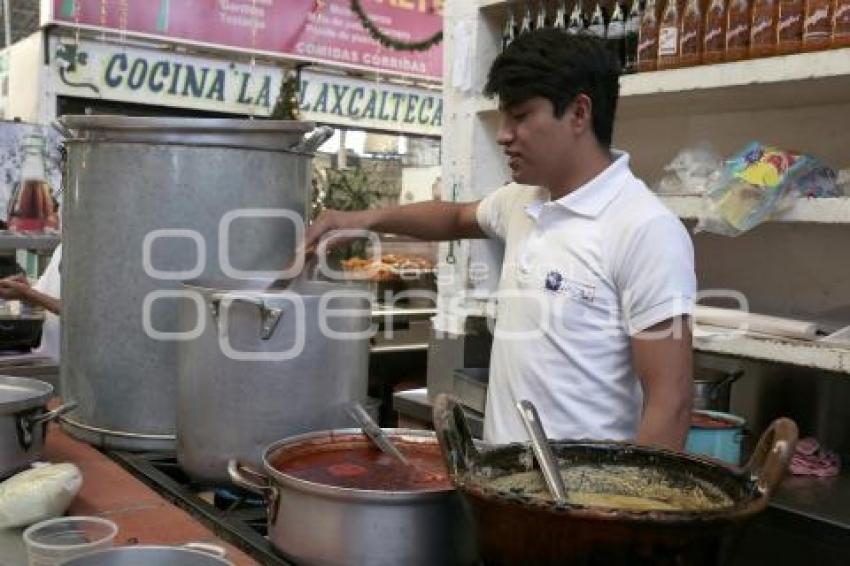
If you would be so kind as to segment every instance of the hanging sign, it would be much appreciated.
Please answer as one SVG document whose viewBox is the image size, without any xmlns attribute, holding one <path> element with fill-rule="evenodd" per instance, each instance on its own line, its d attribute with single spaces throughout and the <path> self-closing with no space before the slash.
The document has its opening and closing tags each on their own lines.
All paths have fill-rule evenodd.
<svg viewBox="0 0 850 566">
<path fill-rule="evenodd" d="M 51 40 L 53 83 L 57 95 L 97 99 L 263 117 L 269 116 L 274 108 L 283 78 L 282 68 L 265 65 L 252 65 L 219 59 L 192 56 L 163 51 L 94 42 L 53 36 Z M 363 129 L 376 129 L 439 137 L 442 123 L 442 99 L 438 91 L 306 71 L 302 73 L 299 103 L 302 119 Z"/>
<path fill-rule="evenodd" d="M 317 122 L 338 123 L 342 119 L 346 123 L 361 129 L 380 129 L 436 136 L 441 135 L 443 104 L 440 92 L 371 81 L 366 81 L 333 75 L 304 72 L 302 76 L 299 104 L 302 118 Z"/>
<path fill-rule="evenodd" d="M 442 44 L 438 44 L 425 51 L 401 51 L 383 47 L 371 37 L 351 8 L 351 0 L 48 0 L 42 23 L 114 31 L 131 35 L 161 38 L 187 44 L 221 47 L 312 62 L 324 62 L 346 67 L 440 80 L 442 76 Z M 362 8 L 376 27 L 389 37 L 408 42 L 427 39 L 442 28 L 443 0 L 360 0 Z"/>
</svg>

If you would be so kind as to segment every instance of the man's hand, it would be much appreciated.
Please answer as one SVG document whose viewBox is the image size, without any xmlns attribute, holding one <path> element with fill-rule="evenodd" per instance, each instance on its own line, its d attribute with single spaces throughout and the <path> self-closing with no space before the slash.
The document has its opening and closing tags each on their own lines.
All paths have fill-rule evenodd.
<svg viewBox="0 0 850 566">
<path fill-rule="evenodd" d="M 31 288 L 25 276 L 21 275 L 16 275 L 0 279 L 0 298 L 7 300 L 28 300 L 31 292 Z"/>
<path fill-rule="evenodd" d="M 348 212 L 328 210 L 321 213 L 305 232 L 304 238 L 301 249 L 307 256 L 316 251 L 321 242 L 323 246 L 323 251 L 328 251 L 341 246 L 357 238 L 358 234 L 347 234 L 333 235 L 334 231 L 362 231 L 361 236 L 365 236 L 365 231 L 369 229 L 370 220 L 370 211 L 362 211 Z M 323 239 L 327 239 L 327 243 L 322 243 Z"/>
</svg>

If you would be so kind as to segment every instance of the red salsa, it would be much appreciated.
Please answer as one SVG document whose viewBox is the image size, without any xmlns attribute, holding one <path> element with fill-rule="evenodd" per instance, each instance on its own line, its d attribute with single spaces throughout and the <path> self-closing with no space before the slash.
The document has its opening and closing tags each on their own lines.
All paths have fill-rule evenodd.
<svg viewBox="0 0 850 566">
<path fill-rule="evenodd" d="M 697 412 L 693 412 L 691 418 L 691 426 L 710 429 L 721 429 L 734 428 L 740 426 L 737 421 L 720 418 L 703 413 Z"/>
<path fill-rule="evenodd" d="M 428 491 L 448 489 L 452 488 L 438 444 L 405 442 L 393 439 L 395 444 L 410 462 L 411 466 L 406 466 L 367 443 L 347 441 L 306 446 L 284 451 L 272 459 L 273 467 L 284 474 L 315 483 L 353 489 L 392 491 Z"/>
</svg>

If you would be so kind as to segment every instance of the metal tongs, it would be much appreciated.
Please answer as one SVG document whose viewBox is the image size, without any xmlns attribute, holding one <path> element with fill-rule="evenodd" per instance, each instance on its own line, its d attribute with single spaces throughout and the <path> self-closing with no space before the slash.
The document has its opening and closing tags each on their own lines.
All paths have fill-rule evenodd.
<svg viewBox="0 0 850 566">
<path fill-rule="evenodd" d="M 517 402 L 516 406 L 519 411 L 523 423 L 531 439 L 532 449 L 543 474 L 544 479 L 549 491 L 556 503 L 561 504 L 567 504 L 567 492 L 554 454 L 549 443 L 544 429 L 535 406 L 529 400 L 522 400 Z"/>
<path fill-rule="evenodd" d="M 391 441 L 386 433 L 377 425 L 359 402 L 355 402 L 346 406 L 347 411 L 357 423 L 366 436 L 383 452 L 394 457 L 406 466 L 410 465 L 409 461 Z"/>
</svg>

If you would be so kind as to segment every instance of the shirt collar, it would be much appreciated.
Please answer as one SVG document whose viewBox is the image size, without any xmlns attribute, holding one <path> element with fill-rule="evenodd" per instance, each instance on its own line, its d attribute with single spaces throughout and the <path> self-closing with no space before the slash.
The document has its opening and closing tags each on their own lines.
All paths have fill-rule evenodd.
<svg viewBox="0 0 850 566">
<path fill-rule="evenodd" d="M 562 207 L 582 216 L 595 217 L 607 206 L 620 191 L 630 173 L 629 166 L 629 154 L 618 150 L 611 150 L 614 161 L 604 170 L 588 182 L 553 202 Z M 537 219 L 547 201 L 543 200 L 538 200 L 526 206 L 526 211 L 532 218 Z"/>
</svg>

